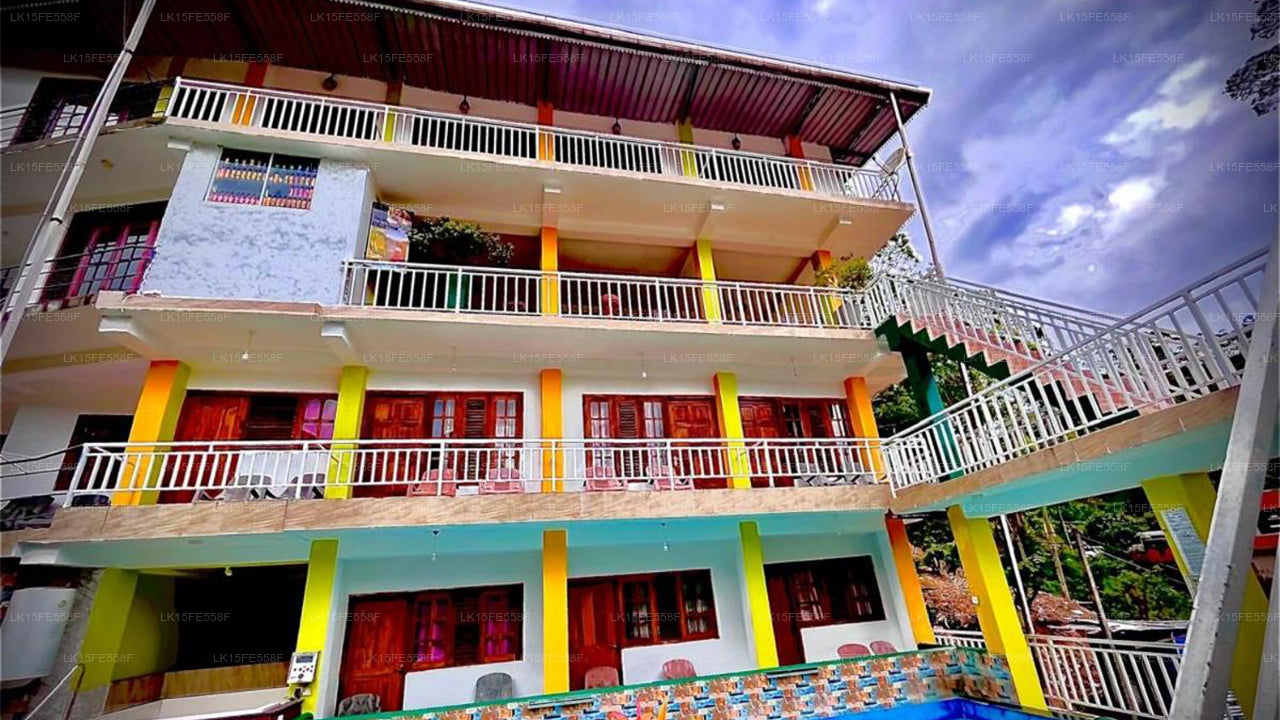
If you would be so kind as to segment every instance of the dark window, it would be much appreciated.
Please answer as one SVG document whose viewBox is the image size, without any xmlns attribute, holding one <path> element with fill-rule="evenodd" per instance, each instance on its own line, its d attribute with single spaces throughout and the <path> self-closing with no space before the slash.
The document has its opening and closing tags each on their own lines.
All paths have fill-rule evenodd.
<svg viewBox="0 0 1280 720">
<path fill-rule="evenodd" d="M 710 571 L 704 569 L 621 576 L 610 578 L 591 578 L 579 581 L 592 583 L 611 582 L 617 587 L 618 606 L 621 610 L 621 647 L 630 647 L 713 638 L 718 637 Z"/>
<path fill-rule="evenodd" d="M 766 578 L 784 587 L 790 607 L 798 625 L 805 627 L 882 620 L 885 616 L 875 576 L 874 565 L 869 557 L 841 558 L 766 565 Z"/>
<path fill-rule="evenodd" d="M 482 588 L 477 587 L 427 591 L 419 593 L 377 596 L 380 601 L 401 598 L 409 604 L 408 625 L 404 630 L 409 636 L 410 670 L 422 670 L 520 660 L 522 640 L 523 588 L 519 585 Z"/>
</svg>

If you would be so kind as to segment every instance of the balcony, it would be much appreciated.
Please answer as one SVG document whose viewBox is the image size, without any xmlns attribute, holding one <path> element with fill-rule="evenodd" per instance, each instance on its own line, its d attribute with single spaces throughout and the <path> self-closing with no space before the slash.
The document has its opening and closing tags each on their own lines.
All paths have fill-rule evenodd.
<svg viewBox="0 0 1280 720">
<path fill-rule="evenodd" d="M 899 201 L 897 175 L 807 160 L 520 123 L 438 113 L 410 108 L 177 78 L 168 101 L 160 101 L 166 117 L 348 140 L 369 141 L 528 161 L 543 160 L 559 165 L 624 172 L 632 175 L 683 178 L 839 200 Z"/>
<path fill-rule="evenodd" d="M 596 319 L 659 322 L 716 322 L 733 325 L 839 329 L 873 329 L 881 318 L 874 316 L 863 294 L 831 287 L 738 282 L 706 282 L 692 279 L 568 272 L 545 272 L 499 268 L 482 268 L 351 260 L 345 262 L 345 285 L 341 301 L 346 306 L 484 314 L 521 315 L 543 314 Z"/>
<path fill-rule="evenodd" d="M 122 244 L 105 245 L 82 252 L 57 256 L 42 263 L 36 281 L 36 292 L 28 308 L 59 309 L 87 304 L 100 292 L 113 291 L 129 294 L 136 292 L 152 255 L 152 249 L 144 242 L 126 242 Z M 0 268 L 0 303 L 6 313 L 11 311 L 11 296 L 25 279 L 26 275 L 21 265 Z"/>
<path fill-rule="evenodd" d="M 468 440 L 261 441 L 86 444 L 67 492 L 68 506 L 109 504 L 110 495 L 140 490 L 155 492 L 160 503 L 271 499 L 298 500 L 324 497 L 325 493 L 359 497 L 507 495 L 511 494 L 677 492 L 745 486 L 762 488 L 848 486 L 883 483 L 878 439 L 728 439 L 556 440 L 499 438 Z"/>
</svg>

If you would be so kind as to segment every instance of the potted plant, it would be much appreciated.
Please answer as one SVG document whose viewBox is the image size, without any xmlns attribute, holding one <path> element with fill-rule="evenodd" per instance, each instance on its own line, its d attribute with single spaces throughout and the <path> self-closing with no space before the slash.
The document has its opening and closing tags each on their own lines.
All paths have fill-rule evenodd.
<svg viewBox="0 0 1280 720">
<path fill-rule="evenodd" d="M 411 263 L 480 267 L 507 267 L 514 256 L 514 245 L 494 233 L 484 230 L 474 223 L 455 220 L 445 217 L 421 219 L 415 222 L 409 233 L 410 248 L 408 258 Z M 471 279 L 467 276 L 451 277 L 446 280 L 444 291 L 445 308 L 451 309 L 468 306 Z"/>
</svg>

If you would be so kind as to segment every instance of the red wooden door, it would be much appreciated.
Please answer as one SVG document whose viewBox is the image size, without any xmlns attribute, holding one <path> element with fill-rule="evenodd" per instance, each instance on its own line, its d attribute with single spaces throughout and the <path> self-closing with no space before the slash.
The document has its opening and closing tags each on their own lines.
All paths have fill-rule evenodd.
<svg viewBox="0 0 1280 720">
<path fill-rule="evenodd" d="M 361 693 L 371 693 L 379 696 L 381 711 L 393 711 L 402 709 L 404 676 L 407 667 L 408 603 L 406 599 L 353 598 L 349 607 L 349 620 L 340 675 L 339 700 Z"/>
<path fill-rule="evenodd" d="M 796 612 L 792 606 L 790 587 L 787 574 L 765 566 L 767 590 L 773 622 L 775 640 L 779 665 L 784 666 L 799 664 L 805 662 L 800 626 L 796 619 Z"/>
<path fill-rule="evenodd" d="M 783 437 L 781 417 L 773 400 L 762 398 L 753 398 L 740 400 L 740 408 L 745 436 L 749 438 L 764 438 L 775 439 Z M 771 484 L 768 475 L 773 473 L 773 486 L 791 486 L 795 481 L 784 471 L 789 465 L 790 453 L 781 443 L 768 450 L 756 450 L 750 454 L 753 487 L 767 487 Z"/>
<path fill-rule="evenodd" d="M 369 446 L 382 450 L 359 459 L 356 471 L 362 481 L 352 494 L 357 497 L 384 497 L 404 495 L 410 482 L 418 482 L 427 469 L 420 466 L 422 455 L 404 444 L 391 444 L 381 445 L 374 443 Z M 425 437 L 426 398 L 419 396 L 373 396 L 366 401 L 364 437 L 371 440 L 389 440 L 420 439 Z"/>
<path fill-rule="evenodd" d="M 570 583 L 568 605 L 570 619 L 569 632 L 570 689 L 582 689 L 585 685 L 585 677 L 588 670 L 598 667 L 611 667 L 617 670 L 621 681 L 621 660 L 619 643 L 616 604 L 617 587 L 615 583 L 606 581 Z"/>
<path fill-rule="evenodd" d="M 184 402 L 175 436 L 175 441 L 233 441 L 242 439 L 249 410 L 249 397 L 240 395 L 198 395 L 187 398 Z M 215 442 L 204 445 L 181 446 L 175 451 L 182 453 L 177 460 L 168 464 L 164 486 L 202 488 L 213 494 L 233 481 L 236 468 L 236 454 Z M 195 496 L 195 489 L 160 492 L 159 502 L 168 503 L 191 502 Z"/>
<path fill-rule="evenodd" d="M 708 398 L 672 399 L 667 405 L 669 434 L 672 439 L 699 439 L 716 438 L 719 434 L 716 416 L 712 399 Z M 722 488 L 727 486 L 727 480 L 724 474 L 725 461 L 722 453 L 703 450 L 681 450 L 676 453 L 675 474 L 695 477 L 696 488 Z"/>
</svg>

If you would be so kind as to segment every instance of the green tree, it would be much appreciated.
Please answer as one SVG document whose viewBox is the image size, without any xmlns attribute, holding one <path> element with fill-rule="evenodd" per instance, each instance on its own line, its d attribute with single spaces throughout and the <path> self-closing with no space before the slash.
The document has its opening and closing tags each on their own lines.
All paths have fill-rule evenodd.
<svg viewBox="0 0 1280 720">
<path fill-rule="evenodd" d="M 1225 93 L 1235 100 L 1249 103 L 1256 114 L 1261 116 L 1275 110 L 1280 102 L 1280 43 L 1272 43 L 1270 47 L 1253 55 L 1225 81 Z M 1256 19 L 1251 28 L 1251 40 L 1276 40 L 1280 27 L 1280 0 L 1253 0 L 1257 6 Z"/>
</svg>

